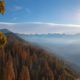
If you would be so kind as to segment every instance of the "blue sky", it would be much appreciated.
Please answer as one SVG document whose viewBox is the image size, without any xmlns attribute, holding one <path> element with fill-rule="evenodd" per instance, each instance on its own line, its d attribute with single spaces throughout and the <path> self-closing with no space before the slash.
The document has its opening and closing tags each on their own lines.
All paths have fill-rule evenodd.
<svg viewBox="0 0 80 80">
<path fill-rule="evenodd" d="M 45 33 L 56 32 L 56 30 L 55 28 L 55 31 L 54 31 L 51 25 L 52 23 L 53 27 L 54 27 L 54 24 L 58 24 L 58 29 L 57 27 L 58 31 L 57 32 L 65 32 L 66 28 L 67 27 L 72 29 L 69 30 L 68 28 L 67 33 L 74 32 L 74 33 L 77 32 L 77 31 L 74 31 L 77 29 L 78 30 L 78 33 L 80 32 L 78 29 L 79 28 L 80 24 L 80 0 L 5 0 L 6 2 L 6 11 L 5 15 L 0 15 L 0 28 L 2 28 L 3 27 L 2 24 L 4 25 L 5 23 L 6 26 L 4 28 L 12 29 L 11 28 L 13 27 L 8 28 L 7 25 L 6 24 L 8 24 L 8 26 L 13 26 L 9 23 L 22 23 L 24 24 L 20 27 L 19 26 L 21 25 L 17 25 L 16 28 L 14 25 L 15 30 L 14 28 L 14 31 L 29 33 L 37 33 L 36 29 L 37 30 L 39 30 L 40 27 L 41 31 Z M 25 25 L 24 22 L 25 24 L 26 22 L 26 25 L 23 30 L 23 25 Z M 72 25 L 73 27 L 76 26 L 74 27 L 77 28 L 73 30 Z M 50 28 L 46 29 L 45 27 L 47 26 Z M 63 24 L 65 29 L 61 28 L 63 27 Z M 28 23 L 30 24 L 28 27 Z M 25 31 L 29 30 L 28 31 L 28 32 Z M 37 27 L 34 26 L 36 25 Z M 34 32 L 33 30 L 34 27 Z M 32 26 L 33 24 L 33 28 Z M 45 23 L 45 26 L 44 25 Z M 46 30 L 43 30 L 44 29 Z M 60 30 L 62 31 L 59 31 Z"/>
<path fill-rule="evenodd" d="M 5 0 L 6 2 L 6 14 L 4 16 L 0 15 L 0 22 L 50 22 L 54 23 L 69 24 L 80 24 L 80 0 Z"/>
</svg>

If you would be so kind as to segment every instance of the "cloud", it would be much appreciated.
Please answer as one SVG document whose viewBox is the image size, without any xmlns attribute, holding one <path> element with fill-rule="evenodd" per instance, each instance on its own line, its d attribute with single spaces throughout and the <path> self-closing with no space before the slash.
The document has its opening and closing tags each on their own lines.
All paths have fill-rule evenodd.
<svg viewBox="0 0 80 80">
<path fill-rule="evenodd" d="M 80 33 L 80 25 L 70 24 L 61 24 L 51 23 L 37 22 L 31 22 L 17 23 L 10 23 L 0 22 L 0 29 L 5 28 L 6 28 L 16 33 L 20 33 L 31 34 L 37 34 L 35 33 L 41 34 L 54 33 L 59 33 L 72 34 Z"/>
<path fill-rule="evenodd" d="M 10 23 L 4 22 L 0 22 L 0 26 L 3 25 L 9 25 L 10 26 L 16 24 L 14 23 Z"/>
<path fill-rule="evenodd" d="M 14 12 L 15 11 L 19 11 L 23 9 L 23 7 L 21 6 L 17 6 L 19 5 L 13 7 Z"/>
<path fill-rule="evenodd" d="M 56 26 L 57 27 L 58 26 L 63 27 L 61 26 L 66 27 L 80 27 L 80 25 L 74 24 L 62 24 L 52 23 L 40 22 L 25 22 L 23 23 L 17 23 L 20 24 L 32 24 L 45 25 L 49 25 L 50 27 L 53 26 L 53 27 Z"/>
</svg>

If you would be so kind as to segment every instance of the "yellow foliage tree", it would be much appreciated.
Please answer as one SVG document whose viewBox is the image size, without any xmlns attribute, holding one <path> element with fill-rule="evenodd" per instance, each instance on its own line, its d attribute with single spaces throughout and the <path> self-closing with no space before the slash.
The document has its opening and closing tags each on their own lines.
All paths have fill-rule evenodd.
<svg viewBox="0 0 80 80">
<path fill-rule="evenodd" d="M 6 35 L 5 37 L 4 33 L 0 32 L 0 48 L 4 46 L 6 44 L 7 40 Z"/>
<path fill-rule="evenodd" d="M 3 14 L 5 13 L 5 2 L 4 1 L 0 1 L 0 13 Z"/>
</svg>

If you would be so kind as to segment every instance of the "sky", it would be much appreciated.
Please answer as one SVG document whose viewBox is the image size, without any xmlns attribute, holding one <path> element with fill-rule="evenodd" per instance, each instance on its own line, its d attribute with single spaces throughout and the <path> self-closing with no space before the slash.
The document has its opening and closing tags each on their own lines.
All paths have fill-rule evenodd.
<svg viewBox="0 0 80 80">
<path fill-rule="evenodd" d="M 48 32 L 53 32 L 57 30 L 54 30 L 52 31 L 51 29 L 53 28 L 49 27 L 49 31 L 45 29 L 45 27 L 47 25 L 47 26 L 51 26 L 51 24 L 58 24 L 58 28 L 57 29 L 64 29 L 61 27 L 62 24 L 64 24 L 64 28 L 65 28 L 65 30 L 63 32 L 65 32 L 67 26 L 69 28 L 70 27 L 71 28 L 72 26 L 69 26 L 69 25 L 73 25 L 74 28 L 74 25 L 75 25 L 75 28 L 77 29 L 76 27 L 76 25 L 80 25 L 80 0 L 5 0 L 5 3 L 6 3 L 6 13 L 4 15 L 0 15 L 0 28 L 2 28 L 2 23 L 6 24 L 7 23 L 9 24 L 9 26 L 12 26 L 9 23 L 14 23 L 15 24 L 15 23 L 17 24 L 18 23 L 19 24 L 19 23 L 23 23 L 23 25 L 25 25 L 24 23 L 26 23 L 26 26 L 24 27 L 25 28 L 24 31 L 25 33 L 27 33 L 26 31 L 26 29 L 29 29 L 29 26 L 30 26 L 30 28 L 31 30 L 30 31 L 28 30 L 28 33 L 32 31 L 32 33 L 34 32 L 35 34 L 37 31 L 35 31 L 36 30 L 36 28 L 45 29 L 45 30 L 42 30 L 44 32 L 45 31 L 47 34 Z M 16 26 L 16 27 L 14 25 L 15 29 L 14 29 L 16 31 L 16 30 L 20 32 L 20 31 L 23 32 L 22 28 L 23 26 L 19 28 L 19 27 Z M 30 25 L 28 26 L 28 24 L 31 24 L 31 26 Z M 33 28 L 34 28 L 34 31 L 32 31 Z M 74 31 L 73 28 L 71 30 L 73 30 L 74 33 Z M 19 30 L 16 29 L 18 28 Z M 50 23 L 50 25 L 48 23 Z M 41 26 L 41 24 L 43 25 Z M 46 25 L 44 26 L 44 24 Z M 61 25 L 59 26 L 59 24 Z M 32 25 L 34 26 L 32 27 Z M 10 27 L 11 29 L 12 27 Z M 80 29 L 78 31 L 79 32 Z M 35 27 L 38 26 L 38 27 Z M 7 27 L 4 27 L 7 28 Z M 34 24 L 35 23 L 35 25 Z M 6 25 L 6 26 L 8 26 Z M 19 25 L 19 26 L 21 26 Z M 35 25 L 37 25 L 35 26 Z M 75 31 L 76 32 L 76 30 Z M 59 32 L 61 32 L 59 31 Z M 43 24 L 42 23 L 43 23 Z M 40 26 L 40 27 L 39 26 Z M 22 30 L 22 31 L 21 30 Z M 45 31 L 46 30 L 46 31 Z M 51 31 L 50 30 L 51 30 Z M 70 31 L 70 30 L 69 31 Z M 67 32 L 68 32 L 68 31 Z"/>
</svg>

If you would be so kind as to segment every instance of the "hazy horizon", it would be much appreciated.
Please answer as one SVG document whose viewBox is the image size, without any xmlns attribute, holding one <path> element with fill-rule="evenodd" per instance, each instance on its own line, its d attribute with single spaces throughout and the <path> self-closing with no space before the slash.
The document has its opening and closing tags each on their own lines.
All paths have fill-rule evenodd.
<svg viewBox="0 0 80 80">
<path fill-rule="evenodd" d="M 65 34 L 76 34 L 80 33 L 80 25 L 72 24 L 63 24 L 51 23 L 37 22 L 30 22 L 18 23 L 14 23 L 0 22 L 0 29 L 7 29 L 11 31 L 16 33 L 27 34 L 45 34 L 52 33 Z"/>
</svg>

